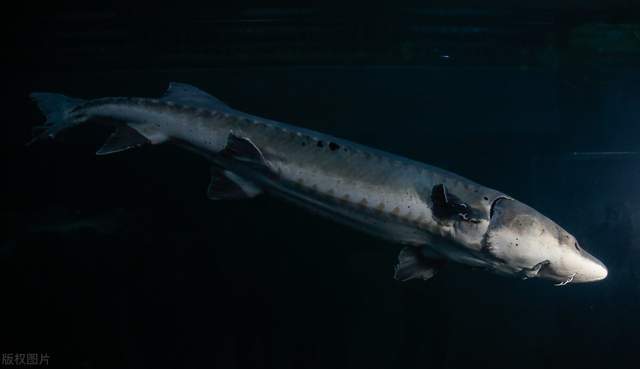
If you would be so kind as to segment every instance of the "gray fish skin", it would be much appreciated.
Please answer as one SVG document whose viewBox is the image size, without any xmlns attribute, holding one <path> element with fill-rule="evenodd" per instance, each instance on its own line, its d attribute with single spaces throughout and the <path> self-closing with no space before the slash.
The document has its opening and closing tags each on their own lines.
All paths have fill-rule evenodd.
<svg viewBox="0 0 640 369">
<path fill-rule="evenodd" d="M 506 275 L 528 278 L 540 277 L 562 283 L 595 281 L 605 278 L 607 271 L 603 264 L 578 246 L 574 237 L 543 215 L 507 195 L 441 169 L 331 136 L 237 111 L 193 86 L 173 83 L 162 99 L 133 98 L 105 98 L 87 101 L 71 99 L 65 103 L 62 95 L 36 93 L 32 95 L 48 118 L 43 135 L 53 137 L 60 131 L 77 125 L 108 120 L 131 128 L 151 144 L 173 142 L 207 157 L 217 169 L 238 185 L 250 198 L 261 192 L 269 193 L 378 237 L 419 250 L 418 253 L 402 252 L 395 274 L 398 279 L 429 278 L 435 273 L 433 260 L 448 260 Z M 238 138 L 254 149 L 260 160 L 249 160 L 229 155 L 230 138 Z M 105 153 L 120 151 L 137 145 L 124 145 L 116 140 L 116 147 L 110 147 Z"/>
</svg>

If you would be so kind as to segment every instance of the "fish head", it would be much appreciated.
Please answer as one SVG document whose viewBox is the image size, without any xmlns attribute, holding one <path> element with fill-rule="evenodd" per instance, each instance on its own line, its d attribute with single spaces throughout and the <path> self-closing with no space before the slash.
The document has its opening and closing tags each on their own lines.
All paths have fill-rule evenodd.
<svg viewBox="0 0 640 369">
<path fill-rule="evenodd" d="M 505 196 L 498 196 L 491 204 L 489 215 L 489 225 L 483 241 L 483 250 L 487 252 L 497 260 L 496 271 L 528 278 L 537 277 L 554 281 L 561 285 L 571 282 L 589 282 L 601 280 L 607 277 L 608 271 L 604 264 L 579 246 L 576 238 L 551 220 L 530 207 L 518 201 Z"/>
</svg>

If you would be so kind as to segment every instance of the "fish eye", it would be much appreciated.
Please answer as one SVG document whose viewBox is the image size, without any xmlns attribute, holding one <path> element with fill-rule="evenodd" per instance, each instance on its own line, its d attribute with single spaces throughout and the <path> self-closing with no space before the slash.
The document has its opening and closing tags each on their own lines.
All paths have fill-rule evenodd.
<svg viewBox="0 0 640 369">
<path fill-rule="evenodd" d="M 574 246 L 577 251 L 581 251 L 581 249 L 579 245 L 576 243 L 578 242 L 574 242 Z"/>
</svg>

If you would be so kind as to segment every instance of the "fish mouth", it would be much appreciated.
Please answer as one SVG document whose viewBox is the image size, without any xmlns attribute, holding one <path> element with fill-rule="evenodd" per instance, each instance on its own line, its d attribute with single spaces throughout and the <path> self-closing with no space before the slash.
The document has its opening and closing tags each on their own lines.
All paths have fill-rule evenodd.
<svg viewBox="0 0 640 369">
<path fill-rule="evenodd" d="M 577 275 L 577 273 L 572 273 L 568 275 L 557 273 L 554 269 L 552 263 L 547 263 L 539 270 L 538 277 L 549 280 L 555 282 L 553 286 L 563 286 L 568 284 L 574 282 Z"/>
</svg>

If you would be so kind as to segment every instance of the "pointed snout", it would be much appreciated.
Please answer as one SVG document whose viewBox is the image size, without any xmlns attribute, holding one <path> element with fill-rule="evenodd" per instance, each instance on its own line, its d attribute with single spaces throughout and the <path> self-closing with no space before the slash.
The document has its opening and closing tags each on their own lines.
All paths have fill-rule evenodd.
<svg viewBox="0 0 640 369">
<path fill-rule="evenodd" d="M 534 274 L 538 277 L 554 281 L 560 286 L 572 283 L 581 283 L 598 281 L 606 278 L 608 274 L 606 266 L 599 260 L 580 247 L 575 237 L 570 234 L 551 220 L 533 209 L 515 200 L 504 197 L 500 197 L 493 202 L 490 212 L 490 224 L 485 237 L 488 252 L 503 261 L 520 275 Z M 524 264 L 525 268 L 520 268 Z"/>
<path fill-rule="evenodd" d="M 581 267 L 576 273 L 574 278 L 574 282 L 593 282 L 605 279 L 608 274 L 608 270 L 604 263 L 599 260 L 585 251 L 581 251 L 582 260 Z"/>
</svg>

